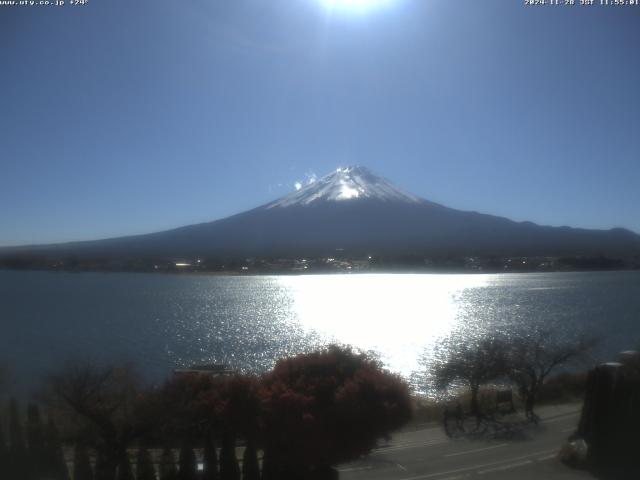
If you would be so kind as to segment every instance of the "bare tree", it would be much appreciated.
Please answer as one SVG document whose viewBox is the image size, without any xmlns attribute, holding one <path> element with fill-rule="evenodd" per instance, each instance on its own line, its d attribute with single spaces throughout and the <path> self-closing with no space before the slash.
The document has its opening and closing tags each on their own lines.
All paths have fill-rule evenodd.
<svg viewBox="0 0 640 480">
<path fill-rule="evenodd" d="M 508 354 L 509 376 L 518 388 L 520 395 L 525 403 L 525 415 L 531 420 L 537 423 L 537 417 L 534 412 L 535 404 L 540 390 L 548 376 L 560 367 L 575 363 L 586 359 L 589 352 L 597 343 L 596 339 L 583 337 L 576 340 L 567 339 L 562 337 L 550 329 L 535 329 L 532 334 L 516 336 L 510 343 Z"/>
<path fill-rule="evenodd" d="M 444 352 L 441 360 L 431 368 L 438 387 L 445 388 L 457 381 L 461 381 L 469 387 L 471 394 L 471 404 L 470 409 L 472 414 L 478 416 L 480 412 L 478 397 L 479 389 L 481 385 L 506 375 L 507 371 L 506 364 L 506 347 L 503 341 L 490 335 L 478 338 L 465 337 L 460 334 L 453 334 L 452 336 L 442 341 L 439 346 L 439 350 Z"/>
<path fill-rule="evenodd" d="M 153 395 L 141 389 L 139 380 L 131 367 L 99 367 L 89 364 L 69 364 L 66 368 L 50 377 L 50 400 L 56 409 L 70 418 L 83 433 L 84 441 L 97 450 L 102 461 L 96 472 L 96 477 L 114 480 L 118 464 L 122 463 L 126 454 L 126 448 L 136 439 L 147 433 L 154 427 L 157 416 L 154 408 Z"/>
</svg>

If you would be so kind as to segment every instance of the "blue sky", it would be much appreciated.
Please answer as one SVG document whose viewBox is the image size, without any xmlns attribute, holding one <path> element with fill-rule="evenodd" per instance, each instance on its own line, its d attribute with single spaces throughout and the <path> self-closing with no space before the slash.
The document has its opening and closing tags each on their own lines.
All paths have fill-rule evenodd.
<svg viewBox="0 0 640 480">
<path fill-rule="evenodd" d="M 228 0 L 154 1 L 91 0 L 83 7 L 0 7 L 0 245 L 88 239 L 147 232 L 220 218 L 258 205 L 292 191 L 295 182 L 351 164 L 365 165 L 416 195 L 456 208 L 474 210 L 545 224 L 601 228 L 621 226 L 640 232 L 640 27 L 640 7 L 525 7 L 523 1 L 491 0 L 386 0 L 370 10 L 330 9 L 319 0 Z"/>
</svg>

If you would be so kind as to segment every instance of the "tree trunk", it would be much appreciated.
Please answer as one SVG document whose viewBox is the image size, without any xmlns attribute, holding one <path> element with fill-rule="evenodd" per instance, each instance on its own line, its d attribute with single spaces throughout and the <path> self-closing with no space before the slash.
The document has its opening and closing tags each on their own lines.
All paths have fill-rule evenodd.
<svg viewBox="0 0 640 480">
<path fill-rule="evenodd" d="M 526 401 L 527 405 L 527 415 L 530 420 L 537 424 L 538 422 L 538 418 L 534 411 L 538 391 L 537 386 L 533 386 L 530 390 L 527 397 Z"/>
<path fill-rule="evenodd" d="M 476 416 L 476 417 L 480 415 L 480 410 L 478 400 L 479 385 L 472 385 L 471 388 L 471 405 L 470 409 L 472 415 Z"/>
</svg>

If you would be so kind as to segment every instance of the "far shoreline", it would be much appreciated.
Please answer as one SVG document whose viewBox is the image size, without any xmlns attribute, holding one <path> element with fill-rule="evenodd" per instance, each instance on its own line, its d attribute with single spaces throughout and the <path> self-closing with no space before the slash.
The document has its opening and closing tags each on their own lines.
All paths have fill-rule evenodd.
<svg viewBox="0 0 640 480">
<path fill-rule="evenodd" d="M 28 269 L 0 267 L 1 272 L 38 272 L 76 274 L 90 273 L 109 274 L 142 274 L 163 276 L 218 277 L 295 277 L 367 275 L 500 275 L 511 274 L 515 275 L 542 274 L 581 273 L 587 274 L 600 273 L 619 273 L 640 272 L 639 268 L 609 269 L 549 270 L 545 271 L 536 270 L 494 271 L 468 270 L 444 270 L 408 269 L 404 270 L 392 269 L 348 271 L 283 271 L 265 272 L 213 271 L 166 271 L 101 269 L 39 268 Z"/>
</svg>

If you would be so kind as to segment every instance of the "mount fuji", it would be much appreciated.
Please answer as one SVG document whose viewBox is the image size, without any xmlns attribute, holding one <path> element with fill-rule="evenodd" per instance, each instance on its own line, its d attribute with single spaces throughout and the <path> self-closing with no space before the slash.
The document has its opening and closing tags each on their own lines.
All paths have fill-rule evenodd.
<svg viewBox="0 0 640 480">
<path fill-rule="evenodd" d="M 364 167 L 341 168 L 317 181 L 313 181 L 298 191 L 266 205 L 265 208 L 300 206 L 310 205 L 316 202 L 328 201 L 333 202 L 362 199 L 413 204 L 421 203 L 425 201 L 413 195 L 403 192 L 386 180 L 375 175 Z"/>
<path fill-rule="evenodd" d="M 251 210 L 218 220 L 150 234 L 94 241 L 0 249 L 0 256 L 20 254 L 42 255 L 52 257 L 71 255 L 79 257 L 136 258 L 159 256 L 176 258 L 183 257 L 230 256 L 298 257 L 331 255 L 338 251 L 348 255 L 401 255 L 408 254 L 431 255 L 447 254 L 462 255 L 529 256 L 592 255 L 640 255 L 640 236 L 626 229 L 596 230 L 541 226 L 528 222 L 516 222 L 505 218 L 474 212 L 456 210 L 426 200 L 401 190 L 385 179 L 362 167 L 348 167 L 339 169 L 281 198 Z"/>
</svg>

